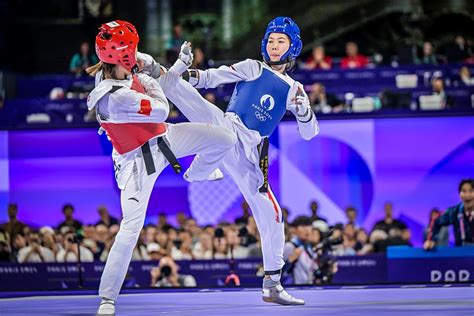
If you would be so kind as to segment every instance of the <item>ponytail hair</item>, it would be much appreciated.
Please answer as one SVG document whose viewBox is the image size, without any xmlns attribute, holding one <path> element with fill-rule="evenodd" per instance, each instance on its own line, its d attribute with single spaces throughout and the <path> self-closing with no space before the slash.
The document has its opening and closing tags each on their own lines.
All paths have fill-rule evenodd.
<svg viewBox="0 0 474 316">
<path fill-rule="evenodd" d="M 115 70 L 115 66 L 117 65 L 106 63 L 101 61 L 96 64 L 87 68 L 86 68 L 85 72 L 91 76 L 95 77 L 98 72 L 102 70 L 102 74 L 103 78 L 112 79 L 117 79 L 117 76 Z"/>
</svg>

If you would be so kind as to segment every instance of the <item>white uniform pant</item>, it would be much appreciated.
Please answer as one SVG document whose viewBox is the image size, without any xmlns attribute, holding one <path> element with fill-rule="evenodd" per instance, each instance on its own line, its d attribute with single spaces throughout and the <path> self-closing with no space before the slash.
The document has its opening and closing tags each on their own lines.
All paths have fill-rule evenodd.
<svg viewBox="0 0 474 316">
<path fill-rule="evenodd" d="M 281 210 L 269 186 L 268 187 L 268 193 L 261 193 L 258 191 L 262 176 L 260 171 L 258 165 L 248 159 L 245 152 L 243 141 L 239 140 L 228 152 L 223 159 L 221 167 L 232 177 L 252 210 L 261 239 L 264 269 L 266 271 L 279 271 L 284 265 L 283 255 L 284 241 L 285 243 L 284 227 Z M 228 117 L 216 106 L 206 100 L 189 84 L 182 81 L 179 84 L 179 93 L 174 93 L 167 96 L 191 122 L 195 122 L 208 123 L 225 127 L 233 131 L 238 138 L 236 123 Z M 201 157 L 197 156 L 194 161 L 198 161 Z"/>
<path fill-rule="evenodd" d="M 121 193 L 121 205 L 123 216 L 119 231 L 116 236 L 114 243 L 110 251 L 101 279 L 99 291 L 100 297 L 116 300 L 126 275 L 131 258 L 141 230 L 144 224 L 148 202 L 156 180 L 164 168 L 169 164 L 158 148 L 155 139 L 150 141 L 156 172 L 150 175 L 146 172 L 145 167 L 135 168 Z M 209 124 L 193 123 L 168 124 L 168 132 L 165 138 L 174 154 L 178 158 L 195 154 L 201 154 L 199 160 L 192 165 L 202 171 L 206 170 L 208 174 L 215 170 L 228 150 L 234 146 L 237 140 L 236 136 L 227 129 Z M 135 159 L 140 163 L 144 164 L 143 159 Z"/>
</svg>

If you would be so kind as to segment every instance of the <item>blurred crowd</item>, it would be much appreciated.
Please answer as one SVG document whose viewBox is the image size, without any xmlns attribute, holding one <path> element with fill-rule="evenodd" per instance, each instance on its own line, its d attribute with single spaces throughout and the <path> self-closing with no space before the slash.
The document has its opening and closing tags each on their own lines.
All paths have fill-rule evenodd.
<svg viewBox="0 0 474 316">
<path fill-rule="evenodd" d="M 152 285 L 173 286 L 193 286 L 193 277 L 180 275 L 175 260 L 250 258 L 261 257 L 260 238 L 255 221 L 247 203 L 242 201 L 242 215 L 231 222 L 222 221 L 217 225 L 199 226 L 194 219 L 179 211 L 174 219 L 175 225 L 170 225 L 167 214 L 160 214 L 156 224 L 148 224 L 143 228 L 133 253 L 132 260 L 139 261 L 159 261 L 158 266 L 151 271 Z M 346 223 L 330 223 L 320 215 L 318 201 L 312 201 L 306 215 L 296 217 L 292 222 L 287 222 L 290 216 L 288 208 L 282 208 L 286 237 L 284 256 L 286 264 L 285 271 L 293 275 L 297 284 L 314 283 L 313 274 L 321 268 L 315 259 L 327 257 L 362 255 L 386 252 L 388 246 L 401 245 L 411 246 L 411 231 L 404 222 L 394 217 L 394 205 L 390 202 L 386 202 L 383 207 L 384 217 L 375 223 L 371 230 L 361 227 L 358 221 L 358 210 L 349 206 L 345 209 Z M 24 263 L 47 262 L 77 262 L 80 256 L 81 262 L 105 261 L 112 246 L 120 224 L 120 220 L 110 215 L 106 207 L 102 206 L 98 208 L 98 220 L 94 223 L 83 224 L 74 217 L 74 206 L 70 204 L 63 205 L 64 220 L 55 227 L 43 226 L 38 229 L 29 226 L 17 219 L 18 208 L 16 204 L 9 204 L 8 209 L 9 221 L 0 225 L 0 261 Z M 424 248 L 448 244 L 449 235 L 446 226 L 453 225 L 456 233 L 456 245 L 463 245 L 458 240 L 459 225 L 449 219 L 450 214 L 460 207 L 466 213 L 463 242 L 473 243 L 474 203 L 474 180 L 469 179 L 460 181 L 459 190 L 461 203 L 444 214 L 435 208 L 430 212 L 425 231 L 425 238 L 430 244 Z M 163 281 L 163 274 L 172 278 Z M 452 217 L 456 220 L 458 212 Z"/>
<path fill-rule="evenodd" d="M 100 220 L 93 224 L 84 224 L 74 218 L 74 207 L 70 203 L 63 206 L 64 221 L 56 227 L 45 226 L 35 229 L 17 220 L 17 205 L 9 204 L 8 211 L 10 221 L 0 226 L 2 248 L 0 257 L 1 261 L 20 262 L 76 262 L 78 258 L 78 240 L 80 245 L 81 261 L 88 262 L 96 260 L 105 261 L 119 228 L 119 220 L 110 215 L 106 207 L 102 206 L 97 209 Z M 242 215 L 232 223 L 224 221 L 215 226 L 199 226 L 194 219 L 181 212 L 177 213 L 175 221 L 177 225 L 169 225 L 167 215 L 160 214 L 156 225 L 147 224 L 143 229 L 133 254 L 132 260 L 158 260 L 167 255 L 175 260 L 212 259 L 240 258 L 261 257 L 260 238 L 255 221 L 246 202 L 242 202 Z M 330 226 L 324 218 L 320 217 L 318 211 L 320 205 L 314 200 L 310 205 L 308 216 L 302 216 L 310 221 L 310 234 L 303 237 L 315 246 L 322 241 L 323 235 L 331 229 L 333 237 L 343 236 L 343 242 L 335 248 L 334 255 L 351 255 L 384 252 L 387 246 L 393 244 L 403 244 L 410 245 L 410 232 L 404 223 L 393 218 L 393 205 L 387 202 L 384 207 L 385 218 L 375 224 L 372 230 L 368 232 L 357 224 L 357 210 L 351 206 L 346 209 L 347 223 Z M 289 215 L 289 210 L 283 207 L 282 211 L 285 219 L 287 242 L 296 233 L 297 227 L 286 220 Z M 301 220 L 301 216 L 296 219 L 296 223 Z"/>
</svg>

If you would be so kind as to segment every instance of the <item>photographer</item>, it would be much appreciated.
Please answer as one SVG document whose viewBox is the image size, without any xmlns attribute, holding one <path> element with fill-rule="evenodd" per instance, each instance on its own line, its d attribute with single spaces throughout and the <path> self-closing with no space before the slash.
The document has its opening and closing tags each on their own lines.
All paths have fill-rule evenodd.
<svg viewBox="0 0 474 316">
<path fill-rule="evenodd" d="M 291 224 L 293 231 L 293 236 L 290 241 L 285 244 L 283 255 L 285 261 L 285 265 L 283 269 L 287 274 L 292 276 L 293 282 L 295 284 L 313 284 L 314 276 L 317 266 L 314 260 L 316 256 L 312 248 L 310 241 L 312 238 L 312 221 L 310 217 L 304 216 L 298 216 Z"/>
<path fill-rule="evenodd" d="M 179 267 L 171 257 L 165 255 L 160 261 L 158 267 L 153 268 L 150 272 L 151 276 L 151 287 L 196 287 L 196 282 L 195 278 L 191 275 L 184 275 L 178 274 Z"/>
<path fill-rule="evenodd" d="M 18 253 L 18 262 L 23 263 L 28 262 L 26 263 L 41 262 L 54 262 L 55 260 L 53 252 L 49 249 L 45 247 L 41 246 L 39 234 L 37 232 L 31 231 L 28 235 L 27 239 L 28 241 L 28 246 L 20 249 Z"/>
<path fill-rule="evenodd" d="M 64 248 L 59 250 L 56 256 L 57 262 L 78 262 L 78 255 L 79 251 L 78 246 L 78 236 L 71 232 L 65 234 L 64 241 Z M 80 246 L 80 258 L 82 262 L 93 262 L 94 258 L 93 253 L 87 248 L 83 246 Z"/>
<path fill-rule="evenodd" d="M 248 232 L 244 225 L 241 229 L 237 230 L 237 228 L 229 230 L 226 235 L 227 241 L 230 249 L 228 250 L 233 252 L 232 254 L 235 259 L 239 259 L 246 258 L 249 256 L 249 249 L 246 247 L 242 246 L 243 242 L 246 242 L 242 239 L 246 239 L 246 236 Z"/>
</svg>

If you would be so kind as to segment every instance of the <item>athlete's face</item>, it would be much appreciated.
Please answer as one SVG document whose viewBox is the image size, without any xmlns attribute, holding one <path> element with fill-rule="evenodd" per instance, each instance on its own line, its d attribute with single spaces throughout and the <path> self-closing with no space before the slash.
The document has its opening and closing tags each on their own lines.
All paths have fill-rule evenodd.
<svg viewBox="0 0 474 316">
<path fill-rule="evenodd" d="M 280 61 L 281 57 L 282 56 L 287 52 L 290 46 L 290 40 L 288 36 L 286 34 L 282 33 L 271 33 L 269 36 L 267 45 L 266 49 L 271 61 L 274 62 Z"/>
</svg>

